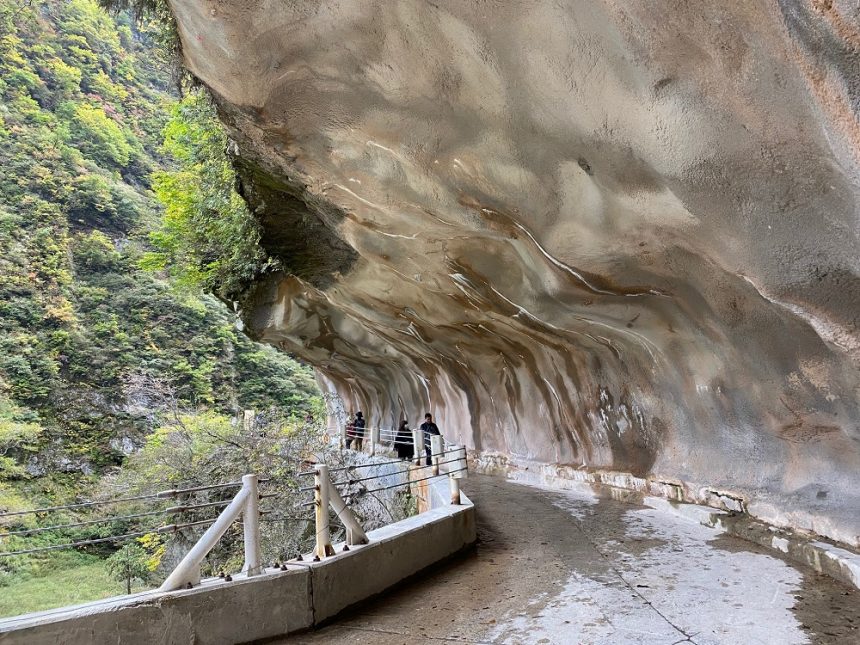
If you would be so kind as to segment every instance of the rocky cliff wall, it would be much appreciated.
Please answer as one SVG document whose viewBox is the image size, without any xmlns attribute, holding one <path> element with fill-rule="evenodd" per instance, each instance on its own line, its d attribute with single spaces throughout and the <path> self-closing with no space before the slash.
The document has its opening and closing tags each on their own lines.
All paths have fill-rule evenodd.
<svg viewBox="0 0 860 645">
<path fill-rule="evenodd" d="M 765 2 L 426 0 L 172 0 L 187 66 L 212 92 L 234 139 L 243 192 L 263 225 L 265 248 L 283 260 L 287 273 L 258 284 L 242 303 L 250 332 L 315 364 L 322 382 L 383 427 L 434 410 L 445 433 L 480 452 L 520 460 L 626 472 L 730 490 L 773 508 L 774 517 L 857 545 L 860 540 L 860 332 L 860 6 L 856 0 L 784 0 Z"/>
</svg>

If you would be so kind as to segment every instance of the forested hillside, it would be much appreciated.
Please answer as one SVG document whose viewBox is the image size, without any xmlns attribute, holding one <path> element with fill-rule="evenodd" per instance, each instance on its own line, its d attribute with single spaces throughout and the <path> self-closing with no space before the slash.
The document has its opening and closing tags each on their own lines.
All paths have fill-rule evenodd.
<svg viewBox="0 0 860 645">
<path fill-rule="evenodd" d="M 228 429 L 237 410 L 278 408 L 279 418 L 300 417 L 319 403 L 311 372 L 288 357 L 251 341 L 239 332 L 227 306 L 202 292 L 232 271 L 260 271 L 266 260 L 257 253 L 255 233 L 233 188 L 233 174 L 224 152 L 226 142 L 204 97 L 192 91 L 181 103 L 166 66 L 158 27 L 102 11 L 94 0 L 0 1 L 0 379 L 0 512 L 76 499 L 99 486 L 102 476 L 113 476 L 158 431 L 162 433 L 180 417 L 189 425 Z M 47 566 L 46 560 L 0 561 L 0 584 Z M 231 255 L 206 253 L 212 244 L 235 249 Z M 159 474 L 177 480 L 191 474 L 178 471 Z M 68 535 L 47 536 L 42 540 L 68 540 Z"/>
</svg>

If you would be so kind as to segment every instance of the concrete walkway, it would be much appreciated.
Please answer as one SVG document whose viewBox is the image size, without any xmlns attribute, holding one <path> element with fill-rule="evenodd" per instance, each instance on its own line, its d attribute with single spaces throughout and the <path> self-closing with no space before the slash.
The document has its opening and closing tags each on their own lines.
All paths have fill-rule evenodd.
<svg viewBox="0 0 860 645">
<path fill-rule="evenodd" d="M 442 641 L 472 643 L 634 643 L 664 645 L 679 643 L 774 643 L 860 643 L 860 592 L 782 560 L 773 553 L 668 513 L 581 493 L 548 491 L 488 477 L 470 476 L 464 487 L 478 509 L 479 545 L 475 552 L 364 605 L 324 629 L 290 638 L 283 643 L 371 643 L 383 645 Z"/>
</svg>

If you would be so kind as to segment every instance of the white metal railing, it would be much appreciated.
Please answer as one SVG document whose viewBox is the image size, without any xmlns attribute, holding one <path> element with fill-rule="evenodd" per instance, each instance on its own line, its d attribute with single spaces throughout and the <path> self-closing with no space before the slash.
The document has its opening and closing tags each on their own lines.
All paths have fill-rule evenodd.
<svg viewBox="0 0 860 645">
<path fill-rule="evenodd" d="M 242 476 L 242 487 L 233 499 L 191 549 L 159 588 L 160 591 L 170 591 L 200 583 L 200 567 L 203 560 L 233 523 L 241 516 L 243 520 L 244 548 L 245 561 L 242 571 L 248 576 L 258 575 L 262 570 L 259 522 L 259 502 L 258 477 L 254 473 Z"/>
<path fill-rule="evenodd" d="M 431 451 L 432 465 L 422 467 L 424 453 L 409 466 L 407 481 L 385 486 L 367 487 L 367 482 L 376 481 L 391 474 L 377 474 L 359 477 L 348 476 L 346 480 L 336 484 L 331 477 L 332 472 L 345 472 L 352 475 L 359 469 L 395 463 L 403 463 L 402 461 L 370 463 L 331 469 L 325 464 L 316 465 L 313 471 L 299 473 L 299 477 L 314 475 L 314 485 L 299 489 L 314 492 L 314 500 L 306 504 L 315 506 L 315 543 L 313 553 L 315 562 L 334 555 L 329 520 L 329 506 L 333 510 L 346 529 L 345 551 L 352 545 L 367 544 L 368 538 L 352 512 L 342 498 L 338 486 L 348 486 L 359 484 L 372 493 L 403 486 L 413 486 L 425 481 L 447 475 L 450 487 L 450 505 L 460 505 L 460 480 L 466 476 L 468 470 L 465 447 L 454 445 L 443 448 L 443 437 L 434 434 L 431 438 Z M 449 466 L 443 473 L 442 466 Z"/>
<path fill-rule="evenodd" d="M 247 576 L 255 576 L 263 572 L 260 544 L 258 475 L 250 474 L 242 477 L 242 486 L 236 495 L 160 587 L 159 591 L 170 591 L 199 584 L 201 562 L 215 546 L 233 522 L 242 517 L 245 553 L 245 563 L 242 570 Z M 317 561 L 335 554 L 331 541 L 329 508 L 333 511 L 346 529 L 345 550 L 352 546 L 368 543 L 368 537 L 355 515 L 344 500 L 337 485 L 332 481 L 331 472 L 354 473 L 356 469 L 384 465 L 392 462 L 372 463 L 332 469 L 326 464 L 317 464 L 312 471 L 302 472 L 299 476 L 314 476 L 314 484 L 299 491 L 313 490 L 315 536 L 313 554 Z M 467 474 L 466 450 L 463 446 L 451 445 L 444 449 L 442 436 L 434 434 L 431 438 L 431 466 L 422 466 L 423 452 L 419 453 L 408 471 L 408 481 L 388 486 L 367 488 L 368 492 L 377 492 L 400 486 L 412 486 L 427 480 L 447 475 L 450 485 L 450 504 L 460 505 L 459 481 Z M 339 485 L 361 484 L 366 486 L 365 482 L 375 481 L 388 475 L 377 474 L 365 477 L 349 477 Z M 413 441 L 423 440 L 422 431 L 418 429 L 413 432 Z M 424 468 L 428 468 L 431 474 L 425 475 Z M 449 466 L 443 473 L 442 466 Z"/>
<path fill-rule="evenodd" d="M 403 441 L 399 434 L 399 430 L 376 427 L 357 429 L 350 424 L 341 424 L 338 430 L 338 445 L 340 449 L 352 448 L 358 452 L 365 452 L 366 447 L 368 455 L 375 456 L 378 446 L 387 445 L 397 445 Z M 424 432 L 419 428 L 409 429 L 408 445 L 413 446 L 413 459 L 416 463 L 420 461 L 419 452 L 422 460 L 427 437 L 432 439 L 433 435 Z"/>
<path fill-rule="evenodd" d="M 259 483 L 267 481 L 254 474 L 245 474 L 240 481 L 169 490 L 130 497 L 86 502 L 22 511 L 0 512 L 0 519 L 52 512 L 131 503 L 154 503 L 205 491 L 239 488 L 232 500 L 197 503 L 187 500 L 162 509 L 50 526 L 0 532 L 0 539 L 33 535 L 52 530 L 103 524 L 114 521 L 170 515 L 177 516 L 188 512 L 226 506 L 215 519 L 172 523 L 132 533 L 18 550 L 0 551 L 0 558 L 107 542 L 116 542 L 153 533 L 175 533 L 185 528 L 208 526 L 206 530 L 160 586 L 158 591 L 167 592 L 198 585 L 201 578 L 201 563 L 233 524 L 241 518 L 243 523 L 244 563 L 242 570 L 249 577 L 263 573 L 260 528 L 260 500 L 275 494 L 260 495 Z M 344 551 L 351 546 L 369 543 L 367 535 L 342 495 L 340 488 L 358 486 L 369 494 L 409 485 L 418 495 L 418 484 L 447 475 L 450 485 L 450 504 L 460 505 L 459 480 L 468 474 L 465 447 L 454 445 L 445 446 L 443 436 L 431 435 L 431 466 L 423 466 L 424 447 L 421 429 L 416 429 L 411 437 L 420 448 L 406 470 L 393 474 L 399 477 L 406 475 L 406 480 L 390 484 L 379 481 L 393 476 L 391 472 L 366 475 L 364 469 L 405 463 L 401 460 L 379 461 L 331 468 L 326 464 L 318 464 L 310 471 L 298 473 L 299 477 L 314 476 L 314 485 L 298 489 L 303 492 L 314 491 L 314 500 L 302 506 L 314 505 L 315 534 L 313 554 L 316 561 L 334 555 L 331 539 L 329 508 L 333 511 L 346 530 Z M 332 473 L 346 474 L 346 479 L 336 482 L 332 480 Z"/>
</svg>

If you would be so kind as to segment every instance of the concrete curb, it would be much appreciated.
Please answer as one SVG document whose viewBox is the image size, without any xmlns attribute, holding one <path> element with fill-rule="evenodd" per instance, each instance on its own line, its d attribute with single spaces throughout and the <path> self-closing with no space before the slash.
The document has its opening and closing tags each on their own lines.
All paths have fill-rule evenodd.
<svg viewBox="0 0 860 645">
<path fill-rule="evenodd" d="M 520 477 L 551 487 L 564 488 L 568 482 L 578 482 L 590 485 L 604 485 L 637 492 L 643 495 L 661 497 L 676 501 L 707 506 L 719 510 L 744 513 L 769 525 L 801 533 L 820 536 L 850 550 L 860 551 L 860 516 L 853 522 L 835 522 L 827 515 L 813 514 L 798 508 L 786 509 L 760 498 L 748 498 L 742 493 L 705 483 L 680 480 L 655 474 L 641 477 L 629 473 L 565 465 L 540 463 L 496 453 L 480 453 L 470 451 L 469 460 L 476 472 L 502 475 L 515 480 Z"/>
<path fill-rule="evenodd" d="M 860 555 L 834 545 L 772 526 L 741 513 L 731 513 L 718 511 L 706 506 L 674 502 L 659 497 L 645 497 L 642 501 L 646 506 L 681 517 L 766 548 L 778 551 L 792 561 L 811 567 L 816 571 L 829 576 L 860 589 Z"/>
<path fill-rule="evenodd" d="M 779 552 L 784 557 L 842 582 L 860 589 L 860 555 L 846 548 L 826 542 L 817 536 L 807 535 L 775 526 L 749 515 L 745 500 L 730 492 L 705 487 L 699 491 L 707 505 L 691 503 L 685 486 L 680 483 L 650 478 L 640 478 L 626 473 L 598 472 L 539 464 L 501 464 L 494 460 L 487 464 L 486 457 L 472 455 L 471 463 L 475 471 L 504 476 L 510 480 L 560 490 L 576 490 L 607 495 L 616 500 L 648 506 Z"/>
</svg>

